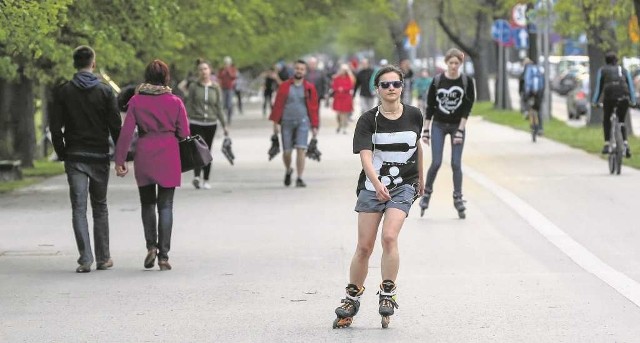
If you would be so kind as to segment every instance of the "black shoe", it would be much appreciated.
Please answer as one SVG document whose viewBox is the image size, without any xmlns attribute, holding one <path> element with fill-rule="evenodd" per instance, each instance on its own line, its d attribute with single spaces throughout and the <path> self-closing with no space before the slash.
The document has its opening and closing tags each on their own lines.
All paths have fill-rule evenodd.
<svg viewBox="0 0 640 343">
<path fill-rule="evenodd" d="M 97 263 L 97 270 L 106 270 L 112 267 L 113 267 L 113 263 L 112 259 L 109 259 L 105 262 L 103 262 Z"/>
<path fill-rule="evenodd" d="M 627 158 L 631 158 L 631 153 L 628 143 L 625 142 L 624 144 L 625 150 L 625 157 Z"/>
<path fill-rule="evenodd" d="M 290 186 L 291 184 L 291 176 L 293 172 L 293 169 L 289 169 L 286 173 L 285 175 L 284 184 L 286 186 Z"/>
<path fill-rule="evenodd" d="M 296 181 L 296 187 L 306 187 L 306 183 L 301 179 L 299 177 Z"/>
<path fill-rule="evenodd" d="M 79 273 L 87 273 L 91 271 L 91 263 L 84 263 L 86 264 L 81 264 L 77 267 L 76 272 Z"/>
<path fill-rule="evenodd" d="M 609 154 L 610 152 L 609 145 L 607 144 L 605 144 L 602 149 L 602 152 L 600 153 L 605 154 Z"/>
</svg>

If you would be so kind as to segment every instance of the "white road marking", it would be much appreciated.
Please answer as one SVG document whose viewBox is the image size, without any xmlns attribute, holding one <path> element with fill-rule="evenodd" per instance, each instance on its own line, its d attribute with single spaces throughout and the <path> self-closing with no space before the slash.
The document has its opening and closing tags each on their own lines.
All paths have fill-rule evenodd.
<svg viewBox="0 0 640 343">
<path fill-rule="evenodd" d="M 465 174 L 490 191 L 509 206 L 532 226 L 538 232 L 582 268 L 600 279 L 640 308 L 640 284 L 626 275 L 614 269 L 573 239 L 537 210 L 520 198 L 508 190 L 498 185 L 479 172 L 465 165 Z"/>
</svg>

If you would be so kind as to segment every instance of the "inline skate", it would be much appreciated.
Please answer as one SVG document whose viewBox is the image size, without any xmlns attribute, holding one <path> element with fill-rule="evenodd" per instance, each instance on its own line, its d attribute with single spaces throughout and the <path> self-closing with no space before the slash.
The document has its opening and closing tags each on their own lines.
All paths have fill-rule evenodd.
<svg viewBox="0 0 640 343">
<path fill-rule="evenodd" d="M 342 305 L 341 305 L 334 310 L 337 316 L 333 323 L 333 329 L 349 327 L 353 321 L 353 317 L 358 313 L 360 305 L 360 300 L 359 300 L 365 289 L 365 287 L 359 288 L 353 284 L 349 284 L 346 288 L 346 293 L 345 298 L 341 300 Z"/>
<path fill-rule="evenodd" d="M 396 286 L 394 282 L 390 280 L 385 280 L 380 284 L 379 297 L 379 313 L 382 317 L 381 322 L 383 328 L 387 329 L 390 322 L 390 316 L 394 314 L 394 309 L 400 308 L 396 302 Z"/>
</svg>

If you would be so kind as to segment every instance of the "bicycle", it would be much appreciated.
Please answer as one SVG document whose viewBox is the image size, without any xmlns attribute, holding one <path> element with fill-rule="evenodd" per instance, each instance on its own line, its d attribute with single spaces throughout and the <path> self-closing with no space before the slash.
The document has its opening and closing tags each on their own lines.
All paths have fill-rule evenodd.
<svg viewBox="0 0 640 343">
<path fill-rule="evenodd" d="M 620 98 L 616 103 L 612 110 L 611 118 L 610 119 L 611 123 L 609 143 L 608 164 L 610 174 L 620 175 L 621 173 L 622 160 L 625 153 L 625 147 L 622 132 L 622 125 L 617 116 L 617 111 L 618 103 L 625 100 L 625 98 Z M 596 107 L 603 107 L 600 102 Z"/>
</svg>

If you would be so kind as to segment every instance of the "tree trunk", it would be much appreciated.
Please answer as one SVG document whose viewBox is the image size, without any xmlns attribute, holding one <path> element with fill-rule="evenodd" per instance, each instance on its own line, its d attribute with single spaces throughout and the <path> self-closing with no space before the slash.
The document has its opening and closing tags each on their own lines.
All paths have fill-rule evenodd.
<svg viewBox="0 0 640 343">
<path fill-rule="evenodd" d="M 36 140 L 35 135 L 35 127 L 34 118 L 35 114 L 34 101 L 34 81 L 26 78 L 20 69 L 20 76 L 17 82 L 12 87 L 14 96 L 10 104 L 10 109 L 12 117 L 13 140 L 13 148 L 16 153 L 16 157 L 20 159 L 24 168 L 33 167 Z"/>
<path fill-rule="evenodd" d="M 604 65 L 604 52 L 599 46 L 595 44 L 589 43 L 587 47 L 588 54 L 589 58 L 589 72 L 593 77 L 589 78 L 590 85 L 591 95 L 595 94 L 596 77 L 599 68 Z M 599 108 L 592 108 L 587 122 L 588 126 L 601 126 L 603 119 L 603 112 L 602 108 L 598 107 Z"/>
<path fill-rule="evenodd" d="M 7 80 L 0 78 L 0 160 L 9 160 L 13 159 L 13 143 L 11 125 L 11 117 L 10 106 L 13 90 Z"/>
</svg>

